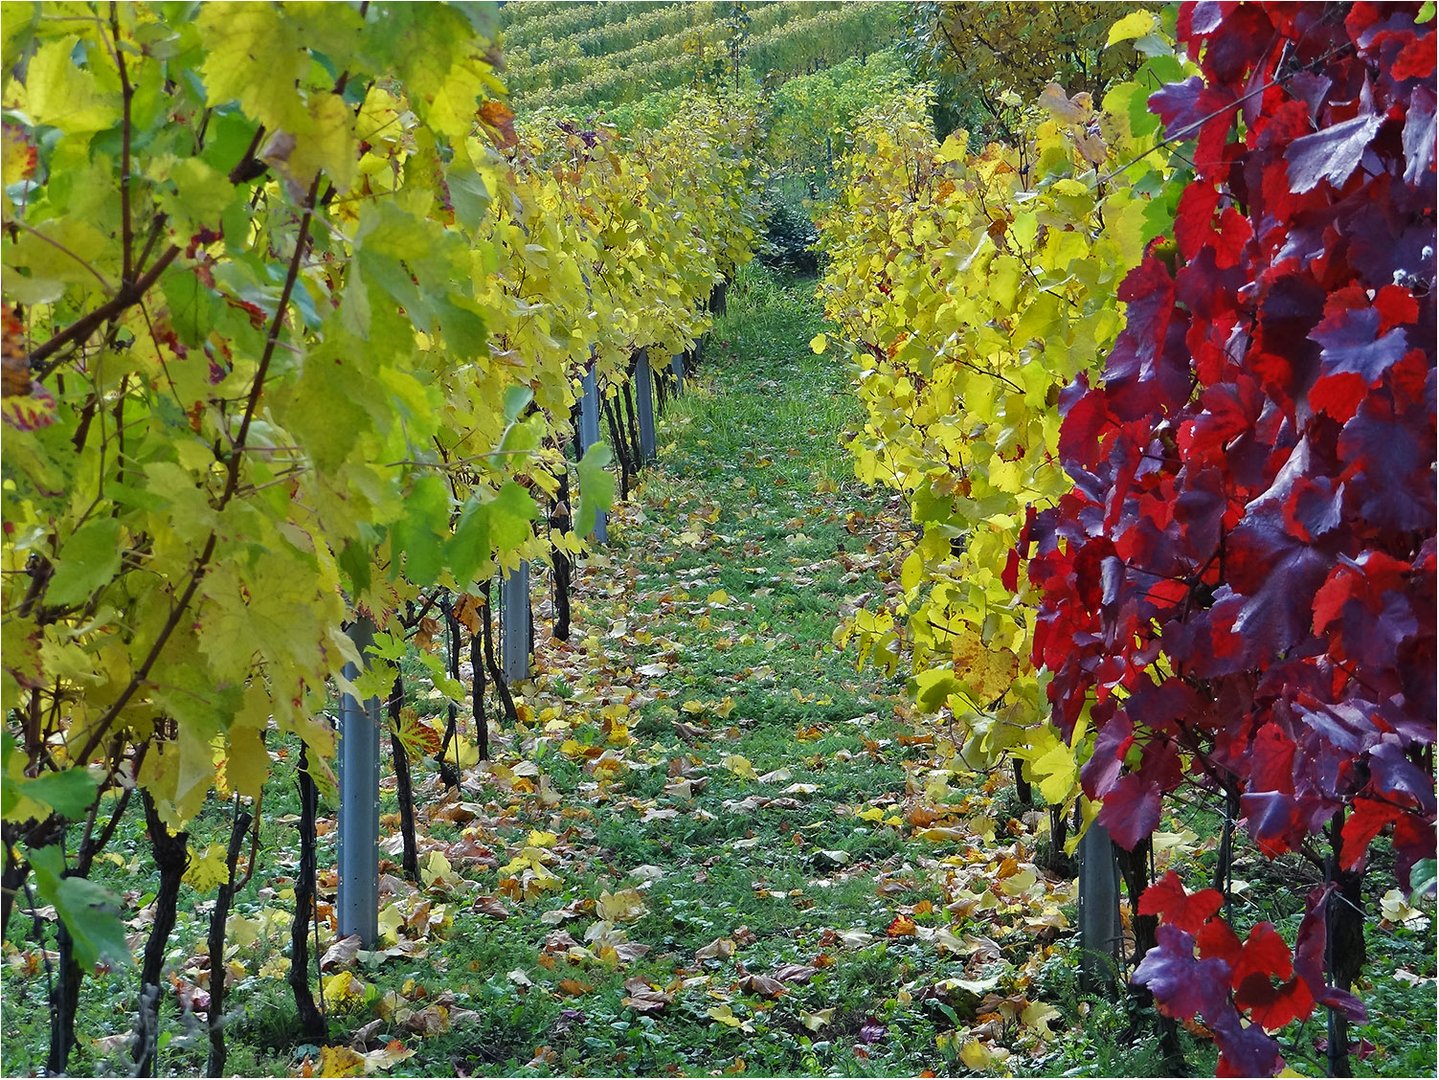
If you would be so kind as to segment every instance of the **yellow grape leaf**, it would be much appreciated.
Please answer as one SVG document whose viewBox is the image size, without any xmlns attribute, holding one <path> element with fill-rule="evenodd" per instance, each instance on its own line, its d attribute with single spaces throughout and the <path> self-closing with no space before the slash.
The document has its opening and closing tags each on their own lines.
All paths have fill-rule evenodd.
<svg viewBox="0 0 1439 1080">
<path fill-rule="evenodd" d="M 831 1007 L 810 1012 L 801 1010 L 801 1022 L 809 1031 L 817 1031 L 831 1022 L 835 1011 L 835 1007 Z"/>
<path fill-rule="evenodd" d="M 408 755 L 416 758 L 431 757 L 438 753 L 442 744 L 442 736 L 439 730 L 421 718 L 415 708 L 407 706 L 402 708 L 398 722 L 391 721 L 391 728 L 399 738 Z M 454 760 L 447 752 L 447 759 Z"/>
<path fill-rule="evenodd" d="M 231 728 L 228 734 L 229 745 L 225 760 L 225 779 L 230 789 L 241 795 L 254 799 L 259 797 L 269 771 L 270 759 L 261 737 L 261 731 L 253 727 L 237 726 Z"/>
<path fill-rule="evenodd" d="M 305 132 L 310 119 L 302 98 L 296 91 L 296 84 L 302 80 L 311 61 L 294 25 L 279 7 L 241 3 L 218 3 L 201 6 L 197 24 L 206 56 L 201 68 L 209 105 L 223 105 L 235 98 L 248 116 L 264 124 L 271 131 Z M 265 57 L 265 63 L 256 63 L 255 57 Z"/>
<path fill-rule="evenodd" d="M 811 349 L 817 355 L 822 354 L 826 351 L 828 344 L 828 339 L 826 334 L 822 332 L 814 336 L 809 343 Z"/>
<path fill-rule="evenodd" d="M 457 730 L 445 751 L 444 760 L 456 764 L 460 769 L 470 768 L 478 764 L 480 760 L 478 746 Z"/>
<path fill-rule="evenodd" d="M 751 1033 L 755 1030 L 753 1024 L 734 1015 L 731 1007 L 727 1002 L 711 1007 L 706 1014 L 712 1019 L 728 1027 Z"/>
<path fill-rule="evenodd" d="M 404 925 L 405 919 L 397 904 L 392 902 L 380 909 L 378 917 L 378 931 L 382 941 L 392 945 L 398 943 L 398 935 L 400 928 Z"/>
<path fill-rule="evenodd" d="M 72 58 L 79 38 L 71 35 L 47 43 L 40 47 L 29 61 L 27 74 L 28 106 L 26 110 L 36 123 L 52 125 L 68 133 L 87 133 L 104 130 L 118 119 L 117 98 L 110 98 L 99 91 L 95 74 L 79 67 Z"/>
<path fill-rule="evenodd" d="M 968 132 L 958 131 L 948 137 L 940 147 L 935 156 L 936 160 L 945 163 L 963 160 L 968 152 Z"/>
<path fill-rule="evenodd" d="M 1411 905 L 1401 891 L 1396 888 L 1388 891 L 1379 899 L 1382 917 L 1389 922 L 1406 926 L 1412 929 L 1423 929 L 1429 922 L 1428 917 L 1418 908 Z"/>
<path fill-rule="evenodd" d="M 749 760 L 742 755 L 732 754 L 725 757 L 722 761 L 723 766 L 728 770 L 743 779 L 757 779 L 757 774 Z"/>
<path fill-rule="evenodd" d="M 201 852 L 192 847 L 189 850 L 189 859 L 182 880 L 200 892 L 206 892 L 229 881 L 226 844 L 218 843 L 211 843 Z"/>
<path fill-rule="evenodd" d="M 996 1056 L 990 1047 L 977 1040 L 971 1040 L 962 1047 L 959 1055 L 962 1062 L 972 1070 L 982 1070 L 990 1067 L 996 1062 Z"/>
<path fill-rule="evenodd" d="M 365 1075 L 365 1057 L 348 1046 L 327 1046 L 320 1047 L 319 1075 L 325 1077 L 339 1077 Z"/>
<path fill-rule="evenodd" d="M 421 862 L 419 867 L 421 883 L 424 887 L 429 888 L 437 884 L 443 887 L 450 883 L 454 877 L 451 865 L 446 856 L 440 851 L 436 850 L 430 852 Z"/>
<path fill-rule="evenodd" d="M 367 988 L 366 984 L 348 970 L 321 979 L 323 1000 L 330 1007 L 338 1007 L 348 1003 L 363 1000 Z"/>
<path fill-rule="evenodd" d="M 636 888 L 628 888 L 612 894 L 604 890 L 596 902 L 595 913 L 601 920 L 612 923 L 617 922 L 632 921 L 641 917 L 647 910 L 642 894 Z"/>
<path fill-rule="evenodd" d="M 1073 751 L 1049 723 L 1028 731 L 1029 745 L 1012 750 L 1014 756 L 1028 763 L 1031 780 L 1038 785 L 1042 796 L 1047 804 L 1060 805 L 1067 801 L 1077 782 L 1078 768 Z"/>
<path fill-rule="evenodd" d="M 1156 30 L 1159 25 L 1159 17 L 1154 13 L 1138 9 L 1113 24 L 1109 31 L 1105 47 L 1111 47 L 1120 42 L 1142 38 Z"/>
<path fill-rule="evenodd" d="M 1054 1032 L 1048 1027 L 1049 1021 L 1060 1018 L 1060 1012 L 1052 1006 L 1036 1001 L 1027 1006 L 1020 1015 L 1021 1022 L 1037 1031 L 1042 1039 L 1048 1040 L 1054 1038 Z"/>
<path fill-rule="evenodd" d="M 365 1071 L 369 1073 L 381 1070 L 388 1070 L 397 1064 L 414 1056 L 416 1051 L 407 1047 L 397 1039 L 392 1039 L 386 1046 L 363 1055 Z"/>
</svg>

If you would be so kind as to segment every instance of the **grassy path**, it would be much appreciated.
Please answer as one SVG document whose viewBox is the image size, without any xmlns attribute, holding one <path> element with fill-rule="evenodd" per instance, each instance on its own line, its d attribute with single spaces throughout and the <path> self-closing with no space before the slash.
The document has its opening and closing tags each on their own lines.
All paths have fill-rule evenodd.
<svg viewBox="0 0 1439 1080">
<path fill-rule="evenodd" d="M 988 789 L 950 790 L 933 739 L 907 725 L 901 683 L 856 670 L 830 638 L 841 615 L 889 580 L 900 505 L 856 487 L 839 437 L 857 419 L 845 372 L 807 347 L 821 323 L 807 283 L 782 284 L 758 273 L 735 284 L 696 381 L 661 424 L 662 457 L 612 523 L 610 547 L 588 562 L 577 587 L 576 634 L 568 646 L 541 638 L 541 671 L 525 695 L 525 728 L 503 738 L 496 763 L 457 804 L 431 787 L 429 842 L 454 857 L 455 895 L 443 946 L 384 962 L 372 981 L 394 986 L 402 969 L 432 994 L 447 986 L 461 1012 L 449 1031 L 406 1043 L 419 1053 L 399 1068 L 500 1074 L 915 1074 L 999 1062 L 1002 1043 L 1043 1054 L 1052 1011 L 1034 1003 L 1047 942 L 1063 924 L 1064 887 L 1041 879 L 1028 860 L 1033 844 L 993 834 L 1019 812 Z M 404 1020 L 374 1028 L 370 1047 L 405 1029 Z M 944 906 L 977 912 L 962 930 Z"/>
</svg>

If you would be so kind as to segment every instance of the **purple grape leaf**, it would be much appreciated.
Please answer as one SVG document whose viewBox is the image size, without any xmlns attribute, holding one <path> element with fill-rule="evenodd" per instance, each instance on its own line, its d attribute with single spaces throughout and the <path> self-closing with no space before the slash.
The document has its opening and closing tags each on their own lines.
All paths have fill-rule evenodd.
<svg viewBox="0 0 1439 1080">
<path fill-rule="evenodd" d="M 1328 127 L 1313 134 L 1294 140 L 1286 152 L 1292 191 L 1302 194 L 1314 190 L 1322 180 L 1327 180 L 1336 188 L 1342 186 L 1358 167 L 1363 155 L 1382 125 L 1384 115 L 1369 113 Z"/>
</svg>

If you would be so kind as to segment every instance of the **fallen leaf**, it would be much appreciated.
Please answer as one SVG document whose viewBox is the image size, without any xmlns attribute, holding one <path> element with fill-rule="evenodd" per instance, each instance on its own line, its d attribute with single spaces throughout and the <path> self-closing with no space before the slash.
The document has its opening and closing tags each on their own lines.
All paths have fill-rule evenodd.
<svg viewBox="0 0 1439 1080">
<path fill-rule="evenodd" d="M 509 917 L 509 911 L 499 899 L 493 896 L 481 896 L 476 898 L 471 907 L 472 911 L 503 920 Z"/>
<path fill-rule="evenodd" d="M 1032 1002 L 1020 1014 L 1021 1022 L 1037 1031 L 1042 1039 L 1047 1040 L 1054 1038 L 1054 1033 L 1048 1026 L 1048 1021 L 1060 1018 L 1060 1012 L 1052 1006 L 1039 1002 Z"/>
<path fill-rule="evenodd" d="M 451 1017 L 448 1009 L 442 1005 L 430 1005 L 405 1017 L 401 1025 L 407 1030 L 423 1036 L 431 1036 L 445 1033 L 451 1029 Z"/>
<path fill-rule="evenodd" d="M 325 1003 L 333 1008 L 348 1002 L 362 999 L 367 986 L 351 972 L 343 971 L 337 974 L 322 979 L 322 996 Z"/>
<path fill-rule="evenodd" d="M 694 955 L 696 962 L 710 959 L 726 959 L 734 954 L 736 947 L 735 940 L 726 937 L 716 939 L 708 945 L 696 950 Z"/>
<path fill-rule="evenodd" d="M 732 754 L 723 758 L 722 765 L 731 772 L 744 779 L 755 780 L 759 778 L 750 761 L 742 755 Z"/>
<path fill-rule="evenodd" d="M 365 1071 L 365 1056 L 346 1046 L 322 1046 L 320 1050 L 319 1070 L 318 1075 L 328 1077 L 339 1077 L 363 1075 Z"/>
<path fill-rule="evenodd" d="M 816 1031 L 832 1022 L 835 1008 L 831 1007 L 810 1012 L 801 1011 L 801 1022 L 809 1031 Z"/>
<path fill-rule="evenodd" d="M 725 1003 L 711 1007 L 706 1014 L 712 1019 L 728 1027 L 738 1029 L 748 1033 L 754 1033 L 754 1025 L 734 1015 L 729 1004 Z"/>
<path fill-rule="evenodd" d="M 361 943 L 361 935 L 355 934 L 339 940 L 324 953 L 321 960 L 321 971 L 328 971 L 345 967 L 352 963 L 360 949 Z"/>
<path fill-rule="evenodd" d="M 622 1000 L 622 1004 L 634 1009 L 638 1012 L 648 1014 L 661 1013 L 674 999 L 674 995 L 658 989 L 641 978 L 633 978 L 623 983 L 627 994 Z"/>
<path fill-rule="evenodd" d="M 905 915 L 897 915 L 887 928 L 886 933 L 890 938 L 916 935 L 917 927 L 913 919 Z"/>
<path fill-rule="evenodd" d="M 647 910 L 643 895 L 636 888 L 627 888 L 612 894 L 604 890 L 596 902 L 596 914 L 603 920 L 609 922 L 622 922 L 635 920 L 644 915 Z"/>
<path fill-rule="evenodd" d="M 815 967 L 802 964 L 790 963 L 779 966 L 772 973 L 772 977 L 780 982 L 805 983 L 809 981 L 817 971 Z"/>
<path fill-rule="evenodd" d="M 742 990 L 775 1000 L 786 992 L 784 984 L 776 979 L 765 975 L 751 974 L 745 976 L 739 980 L 739 985 Z"/>
</svg>

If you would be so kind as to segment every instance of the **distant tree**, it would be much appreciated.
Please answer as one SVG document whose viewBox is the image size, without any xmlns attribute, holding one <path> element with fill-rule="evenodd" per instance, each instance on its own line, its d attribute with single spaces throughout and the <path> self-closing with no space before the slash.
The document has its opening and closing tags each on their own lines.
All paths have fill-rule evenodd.
<svg viewBox="0 0 1439 1080">
<path fill-rule="evenodd" d="M 1142 5 L 1125 2 L 1070 2 L 1039 5 L 1005 0 L 977 3 L 930 0 L 915 5 L 904 49 L 918 76 L 936 85 L 934 119 L 940 136 L 961 127 L 983 137 L 1013 142 L 1019 108 L 1032 103 L 1048 84 L 1055 81 L 1070 94 L 1086 90 L 1098 100 L 1108 86 L 1131 76 L 1142 59 L 1133 48 L 1104 49 L 1109 26 Z"/>
</svg>

